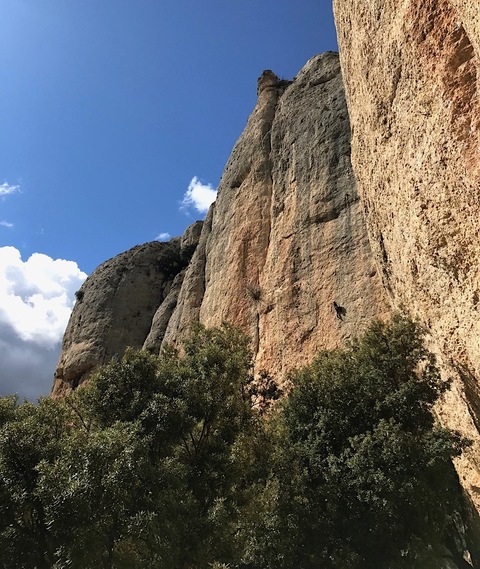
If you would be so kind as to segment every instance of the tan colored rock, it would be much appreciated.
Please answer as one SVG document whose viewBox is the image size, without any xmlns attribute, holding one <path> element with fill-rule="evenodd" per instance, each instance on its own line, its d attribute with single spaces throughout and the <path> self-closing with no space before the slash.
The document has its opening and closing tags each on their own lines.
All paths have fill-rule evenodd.
<svg viewBox="0 0 480 569">
<path fill-rule="evenodd" d="M 476 442 L 458 464 L 460 478 L 480 512 L 480 385 L 480 262 L 480 160 L 478 83 L 480 38 L 480 5 L 470 0 L 333 0 L 352 130 L 352 159 L 360 195 L 365 205 L 369 232 L 384 283 L 397 307 L 402 305 L 429 327 L 432 350 L 438 354 L 443 373 L 454 377 L 455 383 L 439 413 L 445 423 L 458 429 Z"/>
<path fill-rule="evenodd" d="M 203 225 L 195 224 L 186 231 L 183 237 L 168 244 L 154 243 L 135 248 L 103 264 L 88 278 L 80 292 L 84 297 L 75 305 L 66 333 L 52 393 L 58 395 L 86 380 L 94 368 L 116 355 L 120 356 L 128 345 L 158 352 L 163 343 L 177 343 L 190 334 L 194 324 L 199 321 L 207 326 L 219 326 L 224 320 L 241 327 L 252 337 L 257 372 L 265 370 L 282 380 L 289 370 L 311 360 L 318 349 L 334 347 L 357 334 L 373 319 L 388 313 L 385 295 L 374 265 L 350 163 L 350 131 L 337 53 L 327 53 L 311 59 L 293 81 L 280 80 L 272 71 L 264 71 L 258 82 L 258 101 L 244 131 L 233 150 L 222 177 L 217 200 L 210 210 Z M 345 312 L 341 319 L 337 318 L 332 302 L 338 303 Z M 189 266 L 183 270 L 193 252 Z"/>
<path fill-rule="evenodd" d="M 258 102 L 225 168 L 217 199 L 202 228 L 198 224 L 187 231 L 181 242 L 182 251 L 192 252 L 198 239 L 199 243 L 185 273 L 164 275 L 157 256 L 163 254 L 165 244 L 149 244 L 140 252 L 134 249 L 99 267 L 82 288 L 85 297 L 76 306 L 65 336 L 64 348 L 57 372 L 55 393 L 84 380 L 94 367 L 123 352 L 127 344 L 157 352 L 161 343 L 177 343 L 189 333 L 198 320 L 207 326 L 217 326 L 224 320 L 240 326 L 252 337 L 257 371 L 266 370 L 280 379 L 291 369 L 311 360 L 318 349 L 334 347 L 357 334 L 374 318 L 388 313 L 383 290 L 373 262 L 350 163 L 350 131 L 337 53 L 327 53 L 311 59 L 293 82 L 278 79 L 272 71 L 265 71 L 258 81 Z M 334 300 L 346 311 L 342 320 L 337 318 L 333 305 Z M 129 279 L 121 277 L 127 271 Z"/>
<path fill-rule="evenodd" d="M 288 370 L 309 361 L 319 348 L 330 348 L 359 333 L 371 320 L 388 312 L 380 279 L 374 266 L 350 163 L 350 132 L 337 53 L 326 53 L 310 60 L 293 82 L 280 80 L 270 71 L 264 72 L 258 81 L 258 102 L 224 170 L 216 201 L 205 223 L 199 246 L 188 269 L 176 309 L 167 328 L 164 342 L 175 343 L 190 331 L 194 322 L 199 321 L 207 326 L 217 326 L 224 320 L 241 326 L 253 339 L 257 371 L 265 370 L 282 379 Z M 344 321 L 337 318 L 332 306 L 333 300 L 346 309 Z"/>
</svg>

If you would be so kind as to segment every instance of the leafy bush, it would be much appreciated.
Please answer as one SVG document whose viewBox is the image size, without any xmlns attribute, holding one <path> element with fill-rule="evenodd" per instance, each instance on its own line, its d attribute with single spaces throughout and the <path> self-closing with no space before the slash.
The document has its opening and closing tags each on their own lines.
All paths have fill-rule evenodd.
<svg viewBox="0 0 480 569">
<path fill-rule="evenodd" d="M 199 328 L 185 344 L 182 356 L 171 348 L 159 358 L 129 349 L 123 358 L 104 366 L 90 383 L 62 400 L 42 399 L 38 405 L 20 404 L 12 397 L 0 399 L 0 567 L 4 569 L 89 568 L 144 568 L 179 569 L 221 567 L 244 569 L 336 568 L 340 569 L 427 568 L 448 531 L 451 517 L 458 506 L 458 485 L 451 461 L 466 445 L 459 436 L 435 425 L 431 408 L 448 385 L 441 380 L 432 355 L 424 348 L 422 331 L 411 321 L 398 317 L 389 325 L 377 323 L 347 349 L 320 353 L 314 363 L 292 375 L 292 391 L 271 409 L 269 400 L 277 398 L 280 390 L 266 373 L 254 382 L 248 338 L 229 325 L 213 331 Z"/>
<path fill-rule="evenodd" d="M 291 376 L 293 388 L 280 409 L 273 426 L 276 448 L 272 471 L 268 486 L 268 503 L 263 505 L 263 524 L 255 527 L 254 547 L 248 557 L 251 567 L 302 568 L 377 568 L 397 566 L 408 568 L 427 566 L 421 554 L 441 544 L 452 514 L 458 506 L 458 485 L 451 458 L 460 454 L 465 444 L 459 436 L 435 425 L 431 408 L 448 386 L 441 379 L 432 355 L 424 348 L 422 331 L 414 322 L 397 316 L 390 325 L 376 322 L 362 338 L 346 349 L 320 353 L 314 362 Z"/>
<path fill-rule="evenodd" d="M 57 567 L 85 569 L 96 567 L 174 567 L 207 566 L 216 560 L 229 563 L 237 547 L 232 540 L 241 505 L 247 500 L 250 485 L 256 480 L 262 425 L 247 394 L 252 378 L 247 338 L 230 326 L 217 330 L 198 329 L 186 346 L 184 358 L 171 349 L 159 358 L 129 349 L 121 361 L 113 362 L 101 369 L 88 386 L 59 401 L 44 399 L 36 406 L 30 404 L 18 405 L 14 398 L 0 399 L 0 565 L 3 569 Z"/>
</svg>

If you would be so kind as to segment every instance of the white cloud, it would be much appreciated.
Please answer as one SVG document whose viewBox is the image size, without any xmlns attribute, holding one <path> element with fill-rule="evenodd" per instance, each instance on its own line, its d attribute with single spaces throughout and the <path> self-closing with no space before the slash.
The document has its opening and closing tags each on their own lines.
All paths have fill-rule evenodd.
<svg viewBox="0 0 480 569">
<path fill-rule="evenodd" d="M 171 239 L 171 235 L 167 232 L 162 232 L 154 239 L 157 241 L 168 241 Z"/>
<path fill-rule="evenodd" d="M 20 186 L 18 185 L 11 185 L 6 182 L 4 182 L 4 183 L 0 185 L 0 196 L 4 196 L 12 194 L 20 191 Z"/>
<path fill-rule="evenodd" d="M 4 200 L 6 195 L 7 196 L 21 191 L 19 185 L 11 185 L 6 182 L 2 183 L 4 184 L 0 184 L 0 197 Z M 14 224 L 4 220 L 0 222 L 0 226 L 8 228 L 13 228 Z"/>
<path fill-rule="evenodd" d="M 35 253 L 26 261 L 22 261 L 20 252 L 15 247 L 0 247 L 0 358 L 2 362 L 0 373 L 0 395 L 16 390 L 21 396 L 36 397 L 41 393 L 48 394 L 53 378 L 53 370 L 58 359 L 61 341 L 75 300 L 75 291 L 79 289 L 87 275 L 81 271 L 75 262 L 59 259 L 55 260 L 44 254 Z"/>
<path fill-rule="evenodd" d="M 211 184 L 203 184 L 195 175 L 191 181 L 181 203 L 181 209 L 187 210 L 193 207 L 200 213 L 205 214 L 208 210 L 210 206 L 216 199 L 217 193 Z"/>
</svg>

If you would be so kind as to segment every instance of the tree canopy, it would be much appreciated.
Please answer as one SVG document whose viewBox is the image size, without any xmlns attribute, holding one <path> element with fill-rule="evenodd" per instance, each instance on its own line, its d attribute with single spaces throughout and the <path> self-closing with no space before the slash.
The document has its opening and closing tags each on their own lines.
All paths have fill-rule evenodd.
<svg viewBox="0 0 480 569">
<path fill-rule="evenodd" d="M 292 390 L 281 406 L 273 423 L 275 448 L 272 471 L 268 484 L 268 503 L 264 505 L 264 522 L 254 531 L 263 536 L 259 549 L 276 553 L 264 560 L 264 567 L 341 568 L 426 567 L 434 549 L 440 549 L 454 512 L 460 508 L 457 478 L 450 459 L 460 454 L 465 444 L 460 436 L 435 424 L 431 408 L 449 385 L 441 379 L 433 357 L 424 347 L 422 330 L 410 320 L 396 316 L 389 325 L 379 322 L 374 323 L 363 337 L 344 349 L 320 353 L 312 364 L 291 375 Z M 258 559 L 260 551 L 254 549 L 252 559 Z"/>
<path fill-rule="evenodd" d="M 441 380 L 433 357 L 424 347 L 422 330 L 408 319 L 396 316 L 390 324 L 374 323 L 364 336 L 345 349 L 319 353 L 313 364 L 291 374 L 289 393 L 270 410 L 268 403 L 280 393 L 266 373 L 254 379 L 248 338 L 231 326 L 210 330 L 199 327 L 179 352 L 169 348 L 159 357 L 128 349 L 122 359 L 103 366 L 89 383 L 61 400 L 43 399 L 36 405 L 7 397 L 0 400 L 0 567 L 7 569 L 79 568 L 141 568 L 182 569 L 216 567 L 247 569 L 334 568 L 343 569 L 432 568 L 461 507 L 458 483 L 451 459 L 461 453 L 466 443 L 457 434 L 437 426 L 431 409 L 448 385 Z"/>
</svg>

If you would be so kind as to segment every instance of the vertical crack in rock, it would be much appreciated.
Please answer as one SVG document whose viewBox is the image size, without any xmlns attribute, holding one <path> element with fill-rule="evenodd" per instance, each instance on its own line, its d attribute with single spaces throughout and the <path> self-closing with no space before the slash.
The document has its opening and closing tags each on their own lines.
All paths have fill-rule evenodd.
<svg viewBox="0 0 480 569">
<path fill-rule="evenodd" d="M 194 325 L 198 323 L 201 305 L 204 297 L 206 286 L 206 253 L 207 243 L 211 233 L 212 221 L 215 211 L 215 202 L 210 208 L 203 225 L 197 246 L 188 267 L 180 289 L 175 307 L 166 327 L 160 346 L 160 351 L 163 345 L 176 345 L 190 333 Z"/>
<path fill-rule="evenodd" d="M 273 146 L 273 126 L 281 98 L 288 86 L 292 84 L 292 81 L 279 79 L 272 71 L 268 70 L 263 72 L 258 81 L 257 94 L 259 95 L 268 88 L 272 93 L 274 101 L 273 111 L 269 116 L 265 124 L 266 129 L 265 138 L 267 145 L 265 152 L 268 157 L 269 183 L 266 187 L 268 203 L 266 210 L 268 214 L 266 219 L 263 220 L 266 226 L 265 228 L 266 240 L 262 258 L 260 259 L 255 283 L 252 290 L 252 284 L 247 284 L 247 291 L 249 294 L 253 309 L 255 322 L 252 342 L 254 357 L 257 357 L 260 351 L 262 332 L 261 328 L 262 324 L 261 314 L 262 306 L 262 291 L 260 285 L 261 277 L 264 271 L 272 236 L 272 219 L 273 207 L 272 203 L 273 191 L 273 163 L 274 159 Z M 253 290 L 255 294 L 252 296 L 251 291 Z"/>
</svg>

